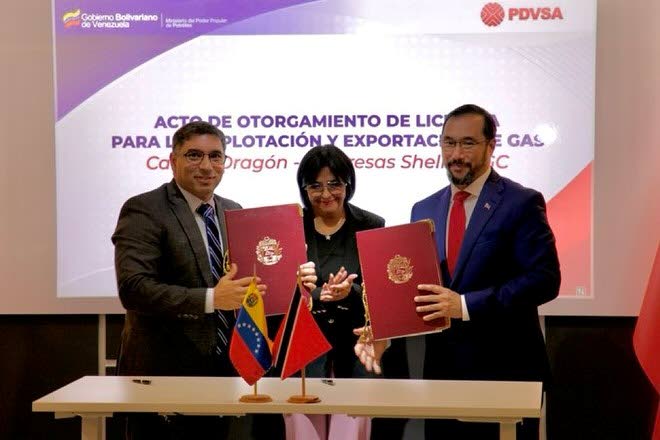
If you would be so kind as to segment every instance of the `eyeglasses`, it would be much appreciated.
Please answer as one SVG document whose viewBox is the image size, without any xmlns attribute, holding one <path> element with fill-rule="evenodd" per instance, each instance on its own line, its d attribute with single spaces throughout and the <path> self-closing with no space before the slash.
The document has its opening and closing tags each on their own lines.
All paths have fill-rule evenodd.
<svg viewBox="0 0 660 440">
<path fill-rule="evenodd" d="M 204 160 L 204 156 L 208 156 L 210 162 L 214 165 L 220 165 L 224 164 L 226 157 L 223 152 L 217 151 L 213 151 L 209 153 L 203 153 L 202 151 L 191 149 L 193 150 L 189 150 L 183 155 L 190 164 L 199 164 Z"/>
<path fill-rule="evenodd" d="M 325 183 L 316 182 L 309 184 L 304 185 L 303 188 L 308 191 L 308 193 L 317 195 L 323 193 L 324 189 L 327 189 L 329 193 L 335 195 L 341 193 L 346 185 L 347 184 L 338 180 L 332 180 Z"/>
<path fill-rule="evenodd" d="M 487 139 L 483 139 L 480 141 L 475 140 L 471 138 L 466 138 L 458 141 L 450 138 L 448 139 L 443 138 L 441 141 L 441 147 L 446 150 L 453 150 L 458 147 L 461 147 L 464 151 L 469 151 L 473 149 L 478 145 L 482 143 L 487 142 Z"/>
</svg>

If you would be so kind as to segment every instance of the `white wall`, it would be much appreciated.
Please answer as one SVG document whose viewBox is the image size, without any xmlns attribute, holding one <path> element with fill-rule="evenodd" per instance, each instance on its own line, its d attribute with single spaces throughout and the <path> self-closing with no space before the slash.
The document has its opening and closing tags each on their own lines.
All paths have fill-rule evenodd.
<svg viewBox="0 0 660 440">
<path fill-rule="evenodd" d="M 594 300 L 572 300 L 573 315 L 636 315 L 660 237 L 660 67 L 660 27 L 655 23 L 660 11 L 658 0 L 600 0 L 598 6 L 598 23 L 594 221 Z M 55 229 L 53 73 L 50 2 L 45 0 L 24 0 L 3 5 L 4 16 L 8 17 L 0 28 L 0 95 L 2 99 L 0 127 L 3 138 L 0 153 L 0 313 L 111 313 L 123 311 L 117 300 L 57 300 L 55 296 Z M 542 309 L 544 313 L 555 314 L 561 304 L 550 304 Z"/>
</svg>

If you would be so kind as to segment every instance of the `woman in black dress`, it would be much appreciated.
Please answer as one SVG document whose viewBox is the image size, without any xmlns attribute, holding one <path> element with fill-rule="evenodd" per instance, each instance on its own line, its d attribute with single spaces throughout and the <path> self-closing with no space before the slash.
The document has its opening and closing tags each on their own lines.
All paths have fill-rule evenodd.
<svg viewBox="0 0 660 440">
<path fill-rule="evenodd" d="M 384 226 L 384 219 L 349 203 L 355 191 L 355 171 L 351 161 L 342 150 L 332 144 L 311 148 L 301 160 L 297 173 L 297 181 L 304 208 L 304 226 L 308 260 L 315 263 L 317 279 L 316 286 L 312 291 L 313 303 L 312 313 L 317 323 L 332 346 L 330 351 L 306 366 L 306 375 L 310 377 L 330 377 L 345 378 L 370 376 L 355 355 L 353 348 L 357 339 L 352 330 L 364 326 L 364 309 L 362 299 L 361 275 L 355 232 Z M 317 419 L 313 422 L 320 438 L 368 438 L 368 419 L 357 420 L 355 433 L 347 433 L 344 425 L 341 433 L 333 426 L 335 422 L 329 415 L 325 420 L 325 427 L 319 427 Z M 307 438 L 295 421 L 295 438 Z M 291 423 L 287 423 L 288 433 L 292 432 Z"/>
</svg>

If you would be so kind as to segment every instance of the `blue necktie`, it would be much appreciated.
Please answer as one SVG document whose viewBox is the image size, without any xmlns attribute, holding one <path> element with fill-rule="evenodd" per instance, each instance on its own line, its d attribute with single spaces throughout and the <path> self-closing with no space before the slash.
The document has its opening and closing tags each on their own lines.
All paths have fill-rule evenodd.
<svg viewBox="0 0 660 440">
<path fill-rule="evenodd" d="M 208 204 L 201 204 L 197 211 L 203 218 L 205 223 L 211 271 L 214 285 L 215 285 L 224 273 L 223 262 L 223 255 L 219 237 L 219 229 L 213 207 Z M 228 345 L 231 328 L 230 322 L 234 320 L 233 314 L 228 311 L 224 311 L 217 309 L 215 312 L 217 337 L 216 354 L 220 356 L 226 354 Z"/>
</svg>

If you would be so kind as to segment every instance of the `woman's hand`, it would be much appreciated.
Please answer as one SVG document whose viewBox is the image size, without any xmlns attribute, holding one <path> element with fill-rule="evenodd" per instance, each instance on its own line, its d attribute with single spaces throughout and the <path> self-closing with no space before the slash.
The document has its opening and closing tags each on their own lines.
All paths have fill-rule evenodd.
<svg viewBox="0 0 660 440">
<path fill-rule="evenodd" d="M 315 263 L 311 261 L 309 261 L 299 266 L 297 275 L 299 275 L 301 279 L 301 283 L 311 292 L 316 287 L 316 283 L 318 278 L 316 274 Z"/>
<path fill-rule="evenodd" d="M 327 282 L 323 284 L 320 296 L 320 301 L 338 301 L 347 297 L 351 290 L 353 282 L 357 277 L 357 274 L 351 274 L 349 275 L 345 268 L 342 266 L 336 274 L 330 274 Z"/>
<path fill-rule="evenodd" d="M 388 340 L 382 340 L 374 341 L 372 335 L 371 330 L 368 326 L 352 330 L 354 334 L 359 336 L 358 340 L 354 347 L 354 352 L 367 371 L 376 373 L 377 374 L 382 374 L 382 369 L 380 363 L 383 353 L 388 347 Z"/>
</svg>

